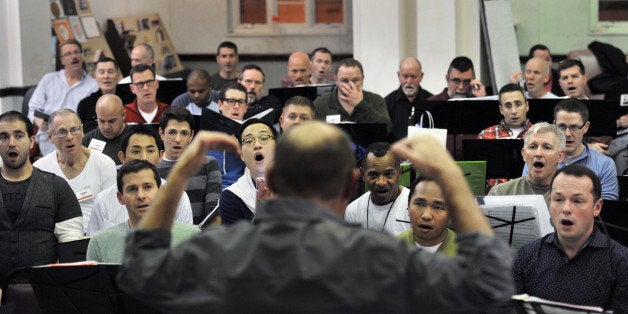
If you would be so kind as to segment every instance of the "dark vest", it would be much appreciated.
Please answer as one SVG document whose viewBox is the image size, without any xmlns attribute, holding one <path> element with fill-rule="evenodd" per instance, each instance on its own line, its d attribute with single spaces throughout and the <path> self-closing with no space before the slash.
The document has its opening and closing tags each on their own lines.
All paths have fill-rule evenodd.
<svg viewBox="0 0 628 314">
<path fill-rule="evenodd" d="M 0 196 L 0 279 L 13 269 L 20 267 L 53 263 L 57 261 L 57 240 L 54 234 L 55 220 L 58 202 L 55 198 L 54 187 L 54 174 L 41 171 L 34 167 L 33 172 L 21 210 L 16 222 L 12 224 L 4 206 L 2 198 Z"/>
</svg>

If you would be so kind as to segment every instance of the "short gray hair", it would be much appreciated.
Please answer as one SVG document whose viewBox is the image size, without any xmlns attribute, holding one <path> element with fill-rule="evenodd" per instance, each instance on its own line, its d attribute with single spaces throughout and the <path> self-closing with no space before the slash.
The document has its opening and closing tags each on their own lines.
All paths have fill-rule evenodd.
<svg viewBox="0 0 628 314">
<path fill-rule="evenodd" d="M 524 148 L 528 144 L 530 136 L 535 135 L 541 133 L 553 133 L 557 136 L 559 150 L 564 150 L 566 145 L 566 139 L 565 135 L 562 130 L 555 125 L 545 122 L 540 122 L 531 126 L 525 135 L 524 142 Z"/>
</svg>

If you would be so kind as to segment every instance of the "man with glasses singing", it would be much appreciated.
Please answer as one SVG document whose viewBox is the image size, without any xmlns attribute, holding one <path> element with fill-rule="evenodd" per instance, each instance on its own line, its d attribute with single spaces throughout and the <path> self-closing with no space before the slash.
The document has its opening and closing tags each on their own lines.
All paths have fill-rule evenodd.
<svg viewBox="0 0 628 314">
<path fill-rule="evenodd" d="M 125 105 L 125 123 L 159 123 L 162 114 L 168 106 L 168 105 L 159 101 L 156 97 L 157 91 L 159 87 L 159 81 L 155 79 L 155 73 L 151 66 L 144 64 L 138 64 L 131 69 L 131 78 L 132 82 L 130 86 L 132 93 L 136 95 L 136 99 L 131 103 Z"/>
<path fill-rule="evenodd" d="M 453 59 L 445 77 L 447 83 L 447 87 L 440 94 L 431 96 L 426 100 L 434 100 L 441 101 L 448 100 L 452 98 L 460 98 L 481 97 L 486 96 L 486 91 L 484 85 L 476 77 L 472 61 L 468 57 L 460 56 Z"/>
<path fill-rule="evenodd" d="M 566 140 L 565 153 L 565 158 L 558 166 L 559 169 L 566 165 L 573 164 L 578 164 L 586 166 L 595 172 L 601 180 L 602 188 L 602 198 L 609 200 L 618 200 L 618 185 L 616 168 L 611 158 L 589 148 L 583 141 L 583 137 L 587 132 L 590 126 L 588 109 L 582 101 L 571 98 L 562 100 L 555 105 L 554 112 L 554 124 L 558 126 L 565 134 Z M 523 171 L 524 177 L 528 172 L 527 164 Z"/>
<path fill-rule="evenodd" d="M 48 128 L 47 116 L 60 109 L 65 108 L 76 110 L 80 101 L 99 89 L 97 82 L 83 70 L 83 63 L 82 46 L 77 40 L 67 40 L 59 45 L 57 52 L 61 62 L 63 69 L 45 75 L 38 84 L 29 102 L 28 118 L 39 128 L 36 135 L 36 140 L 43 156 L 55 150 L 55 146 L 50 143 L 47 132 Z"/>
<path fill-rule="evenodd" d="M 50 153 L 36 161 L 33 165 L 39 169 L 53 173 L 67 181 L 75 194 L 81 208 L 83 220 L 83 231 L 86 230 L 91 214 L 96 194 L 110 186 L 116 183 L 116 166 L 112 159 L 101 153 L 82 146 L 83 132 L 81 122 L 77 114 L 69 109 L 61 109 L 50 115 L 48 133 L 50 140 L 56 147 L 56 152 Z"/>
<path fill-rule="evenodd" d="M 246 166 L 243 175 L 233 184 L 223 191 L 220 198 L 219 207 L 222 223 L 226 225 L 232 224 L 240 220 L 246 220 L 251 221 L 255 214 L 256 204 L 258 200 L 258 188 L 260 193 L 264 193 L 263 186 L 258 187 L 258 180 L 264 180 L 266 167 L 273 161 L 274 156 L 275 140 L 277 136 L 277 132 L 273 126 L 267 122 L 256 118 L 248 119 L 242 126 L 238 140 L 240 141 L 242 153 L 242 159 Z"/>
</svg>

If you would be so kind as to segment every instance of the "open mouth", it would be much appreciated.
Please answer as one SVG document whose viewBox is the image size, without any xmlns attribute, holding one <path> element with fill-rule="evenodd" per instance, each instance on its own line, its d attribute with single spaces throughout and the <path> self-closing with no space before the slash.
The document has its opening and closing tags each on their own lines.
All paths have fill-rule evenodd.
<svg viewBox="0 0 628 314">
<path fill-rule="evenodd" d="M 534 161 L 533 166 L 536 169 L 540 169 L 544 167 L 544 163 L 540 162 L 535 162 Z"/>
<path fill-rule="evenodd" d="M 257 162 L 261 162 L 265 159 L 264 158 L 263 154 L 259 153 L 258 152 L 255 156 L 255 161 Z"/>
<path fill-rule="evenodd" d="M 67 145 L 66 148 L 68 149 L 72 149 L 76 146 L 74 145 Z"/>
<path fill-rule="evenodd" d="M 573 222 L 567 219 L 562 219 L 560 222 L 561 225 L 566 226 L 573 226 Z"/>
<path fill-rule="evenodd" d="M 419 224 L 418 227 L 423 230 L 428 231 L 433 229 L 433 226 L 432 226 L 428 224 Z"/>
<path fill-rule="evenodd" d="M 9 152 L 8 155 L 9 158 L 16 158 L 18 157 L 18 153 L 16 152 Z"/>
<path fill-rule="evenodd" d="M 574 86 L 568 87 L 568 90 L 571 91 L 575 91 L 576 89 L 576 87 Z"/>
</svg>

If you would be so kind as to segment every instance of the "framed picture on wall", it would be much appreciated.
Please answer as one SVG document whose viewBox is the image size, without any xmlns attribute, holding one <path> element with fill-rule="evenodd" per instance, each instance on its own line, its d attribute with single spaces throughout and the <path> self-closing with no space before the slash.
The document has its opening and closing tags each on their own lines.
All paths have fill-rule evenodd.
<svg viewBox="0 0 628 314">
<path fill-rule="evenodd" d="M 60 20 L 55 20 L 53 25 L 54 25 L 55 32 L 60 43 L 62 43 L 70 39 L 74 39 L 74 37 L 71 30 L 71 27 L 67 19 L 58 19 Z"/>
</svg>

